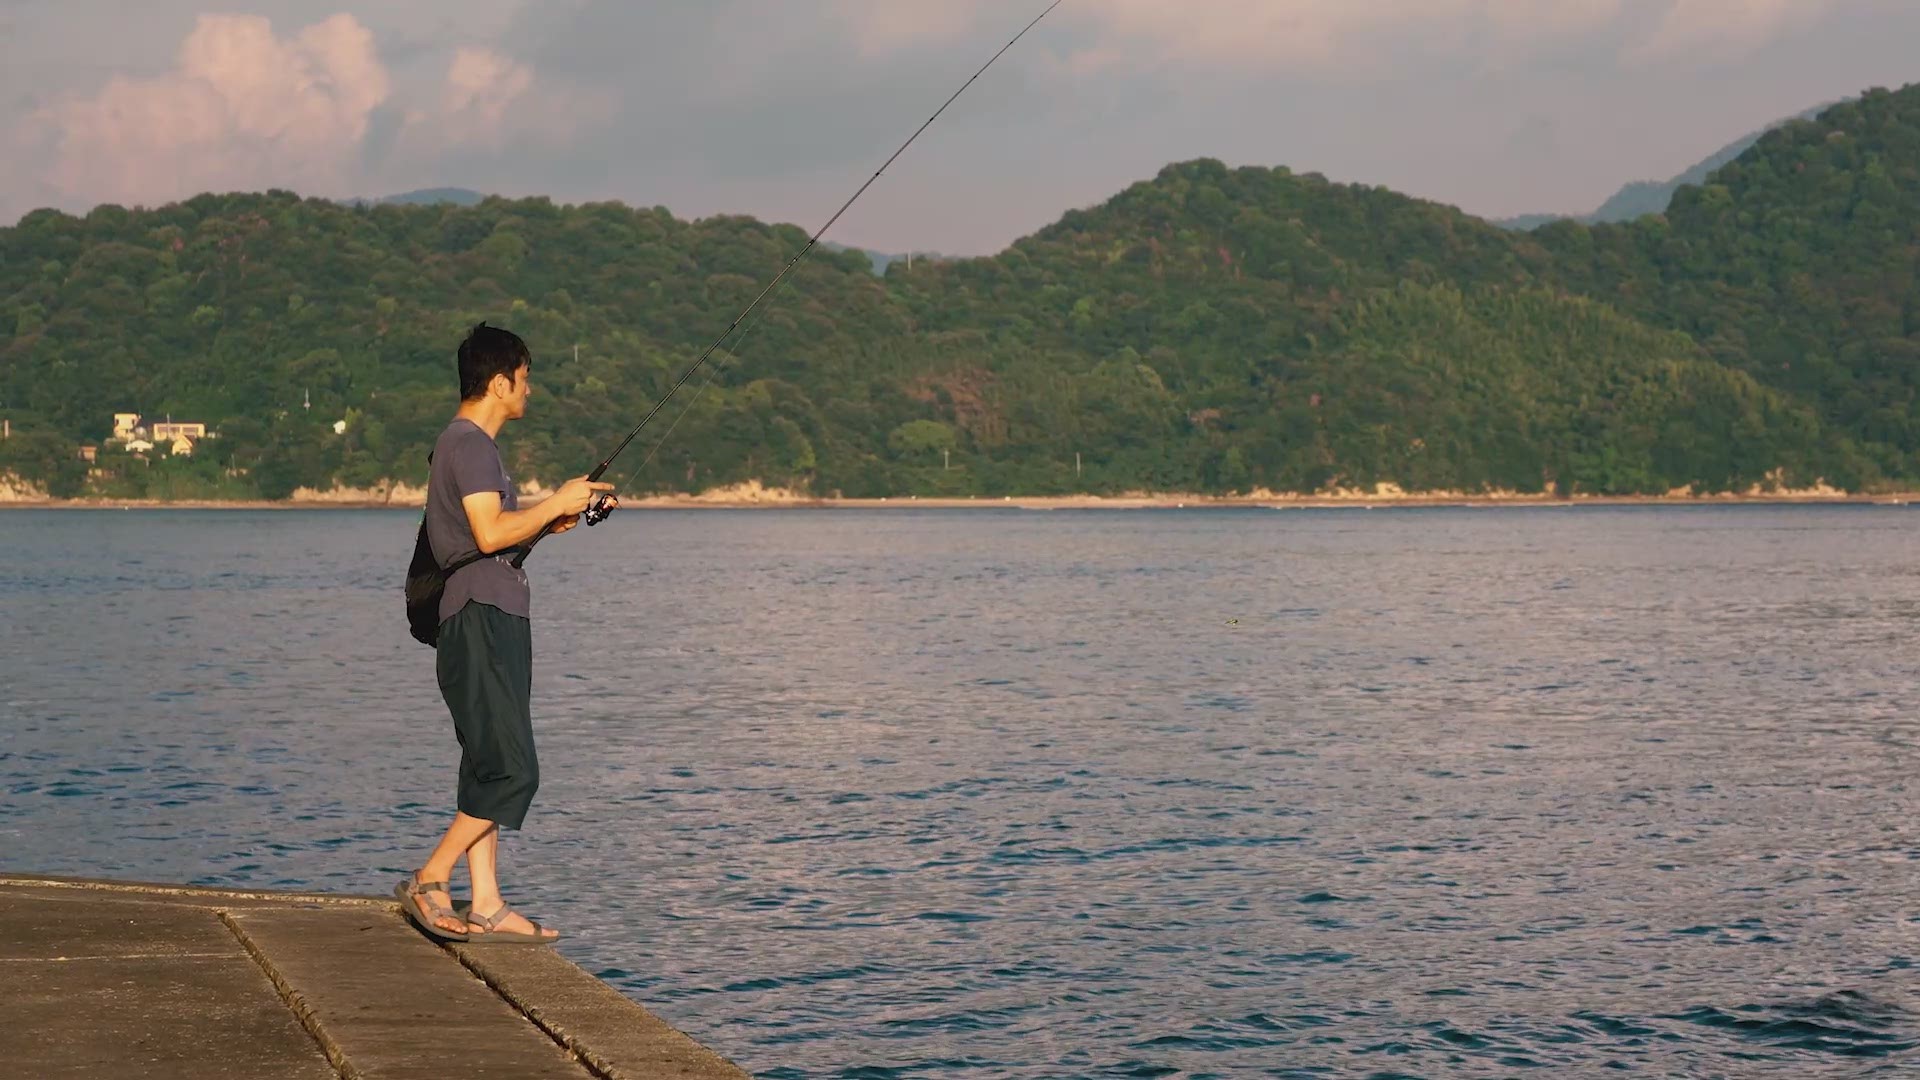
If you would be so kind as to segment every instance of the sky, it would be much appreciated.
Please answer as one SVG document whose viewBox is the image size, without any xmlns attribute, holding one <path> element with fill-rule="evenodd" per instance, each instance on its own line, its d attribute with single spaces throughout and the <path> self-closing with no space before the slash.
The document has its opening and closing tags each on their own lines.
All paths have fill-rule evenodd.
<svg viewBox="0 0 1920 1080">
<path fill-rule="evenodd" d="M 666 207 L 684 218 L 735 212 L 817 228 L 943 100 L 1044 6 L 1047 0 L 246 0 L 212 6 L 204 0 L 0 0 L 0 225 L 41 206 L 81 213 L 98 204 L 155 205 L 201 192 L 285 188 L 321 197 L 377 196 L 432 186 Z M 1170 163 L 1204 156 L 1384 186 L 1488 216 L 1592 210 L 1626 181 L 1670 177 L 1734 139 L 1785 116 L 1874 87 L 1920 83 L 1920 3 L 1913 0 L 1067 0 L 954 104 L 826 237 L 886 252 L 989 253 L 1077 208 L 1096 204 Z"/>
</svg>

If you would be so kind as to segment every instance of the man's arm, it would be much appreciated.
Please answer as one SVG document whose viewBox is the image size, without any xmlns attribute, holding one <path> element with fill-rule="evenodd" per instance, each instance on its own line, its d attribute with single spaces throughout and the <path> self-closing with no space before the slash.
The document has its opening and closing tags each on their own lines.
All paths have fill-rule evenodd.
<svg viewBox="0 0 1920 1080">
<path fill-rule="evenodd" d="M 595 494 L 612 491 L 613 484 L 588 481 L 584 476 L 567 481 L 550 497 L 528 509 L 510 511 L 502 509 L 502 497 L 498 491 L 482 491 L 463 497 L 462 504 L 479 551 L 496 553 L 532 539 L 553 522 L 578 515 L 585 509 Z"/>
<path fill-rule="evenodd" d="M 502 508 L 502 497 L 498 491 L 482 491 L 467 496 L 461 501 L 475 540 L 480 552 L 495 553 L 525 542 L 537 535 L 552 522 L 565 515 L 558 499 L 550 497 L 530 508 L 510 511 Z"/>
</svg>

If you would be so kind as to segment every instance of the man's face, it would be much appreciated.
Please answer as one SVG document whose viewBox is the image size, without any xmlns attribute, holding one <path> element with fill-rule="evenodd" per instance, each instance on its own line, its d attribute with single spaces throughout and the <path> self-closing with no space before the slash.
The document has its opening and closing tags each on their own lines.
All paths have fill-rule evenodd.
<svg viewBox="0 0 1920 1080">
<path fill-rule="evenodd" d="M 531 393 L 530 374 L 530 365 L 524 362 L 514 371 L 511 387 L 501 394 L 509 416 L 516 419 L 524 416 L 527 408 L 527 400 Z M 504 377 L 499 377 L 494 386 L 499 389 L 504 383 Z"/>
</svg>

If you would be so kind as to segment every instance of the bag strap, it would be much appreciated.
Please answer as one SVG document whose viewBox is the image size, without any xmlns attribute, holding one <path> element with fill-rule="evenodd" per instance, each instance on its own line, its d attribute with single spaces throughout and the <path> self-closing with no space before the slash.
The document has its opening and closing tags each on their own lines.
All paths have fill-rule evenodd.
<svg viewBox="0 0 1920 1080">
<path fill-rule="evenodd" d="M 514 545 L 496 552 L 485 552 L 476 550 L 443 567 L 434 559 L 434 567 L 444 579 L 450 579 L 455 572 L 481 560 L 498 556 L 509 555 L 525 549 L 523 545 Z M 421 525 L 421 533 L 424 538 L 426 529 L 424 514 Z M 429 542 L 427 550 L 431 554 L 431 546 Z"/>
<path fill-rule="evenodd" d="M 445 577 L 450 578 L 456 571 L 481 560 L 492 556 L 488 553 L 477 551 L 459 559 L 452 564 L 440 570 Z"/>
</svg>

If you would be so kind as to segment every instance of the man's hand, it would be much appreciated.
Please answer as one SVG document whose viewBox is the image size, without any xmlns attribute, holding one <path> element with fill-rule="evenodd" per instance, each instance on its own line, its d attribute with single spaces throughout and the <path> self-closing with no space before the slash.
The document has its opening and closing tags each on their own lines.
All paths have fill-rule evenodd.
<svg viewBox="0 0 1920 1080">
<path fill-rule="evenodd" d="M 587 477 L 583 476 L 566 481 L 551 498 L 557 518 L 576 517 L 585 511 L 596 494 L 611 492 L 615 486 L 609 483 L 590 481 Z"/>
<path fill-rule="evenodd" d="M 556 535 L 571 530 L 579 524 L 581 515 L 577 514 L 570 514 L 556 520 L 551 529 L 551 533 Z M 616 497 L 609 495 L 605 497 L 604 509 L 609 512 L 618 508 L 618 502 Z"/>
</svg>

